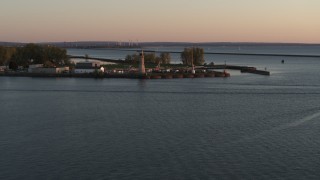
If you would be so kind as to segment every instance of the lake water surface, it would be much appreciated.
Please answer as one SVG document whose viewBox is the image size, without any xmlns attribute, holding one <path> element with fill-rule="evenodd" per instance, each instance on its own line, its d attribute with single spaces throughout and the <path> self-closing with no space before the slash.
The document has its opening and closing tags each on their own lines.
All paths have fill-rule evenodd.
<svg viewBox="0 0 320 180">
<path fill-rule="evenodd" d="M 228 78 L 180 79 L 164 80 L 98 79 L 48 78 L 24 78 L 0 77 L 0 179 L 320 179 L 320 59 L 312 58 L 265 57 L 253 56 L 218 56 L 213 56 L 216 62 L 223 62 L 227 59 L 230 64 L 248 65 L 271 70 L 271 76 L 264 76 L 240 73 L 232 70 L 232 77 Z M 285 58 L 285 64 L 280 63 Z"/>
</svg>

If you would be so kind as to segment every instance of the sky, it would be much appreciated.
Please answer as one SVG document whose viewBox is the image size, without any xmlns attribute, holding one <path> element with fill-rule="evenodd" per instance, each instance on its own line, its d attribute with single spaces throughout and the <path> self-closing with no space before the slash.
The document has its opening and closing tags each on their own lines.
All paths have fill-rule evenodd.
<svg viewBox="0 0 320 180">
<path fill-rule="evenodd" d="M 196 0 L 88 0 L 1 0 L 0 7 L 0 41 L 21 42 L 49 42 L 90 41 L 120 41 L 161 42 L 275 42 L 298 43 L 320 43 L 320 0 Z"/>
</svg>

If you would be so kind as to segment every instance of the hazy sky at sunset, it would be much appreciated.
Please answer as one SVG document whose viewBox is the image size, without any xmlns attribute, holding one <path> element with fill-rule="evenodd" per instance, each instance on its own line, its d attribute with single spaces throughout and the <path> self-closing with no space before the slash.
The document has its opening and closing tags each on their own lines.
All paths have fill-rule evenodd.
<svg viewBox="0 0 320 180">
<path fill-rule="evenodd" d="M 36 42 L 53 41 L 86 41 L 90 40 L 99 41 L 115 40 L 120 41 L 177 41 L 200 42 L 291 42 L 320 43 L 320 0 L 200 0 L 196 1 L 182 0 L 1 0 L 0 7 L 0 41 Z"/>
</svg>

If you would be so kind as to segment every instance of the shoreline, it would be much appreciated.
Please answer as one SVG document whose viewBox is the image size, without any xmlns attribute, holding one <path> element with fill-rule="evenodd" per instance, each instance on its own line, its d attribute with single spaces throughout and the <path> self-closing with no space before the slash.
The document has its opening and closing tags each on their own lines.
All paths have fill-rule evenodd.
<svg viewBox="0 0 320 180">
<path fill-rule="evenodd" d="M 108 79 L 160 79 L 173 79 L 194 78 L 201 78 L 226 77 L 230 77 L 230 74 L 225 72 L 211 71 L 213 72 L 202 73 L 198 73 L 194 74 L 190 73 L 152 73 L 143 75 L 139 74 L 132 73 L 124 74 L 70 74 L 57 74 L 35 73 L 15 72 L 5 73 L 0 73 L 0 77 L 24 77 L 45 78 L 87 78 Z"/>
<path fill-rule="evenodd" d="M 268 71 L 264 70 L 259 70 L 255 67 L 244 66 L 226 65 L 214 65 L 212 66 L 205 66 L 196 68 L 196 70 L 201 70 L 201 72 L 198 71 L 194 74 L 189 72 L 156 72 L 143 74 L 135 73 L 102 73 L 104 74 L 98 73 L 83 73 L 79 74 L 73 73 L 39 73 L 17 72 L 4 72 L 0 73 L 0 77 L 18 77 L 53 78 L 112 78 L 117 79 L 121 78 L 130 79 L 168 79 L 191 78 L 196 78 L 219 77 L 230 77 L 230 73 L 226 72 L 227 69 L 232 70 L 238 70 L 242 73 L 248 73 L 262 75 L 266 76 L 270 76 L 272 74 Z M 224 70 L 223 72 L 219 71 L 213 71 L 218 70 Z"/>
</svg>

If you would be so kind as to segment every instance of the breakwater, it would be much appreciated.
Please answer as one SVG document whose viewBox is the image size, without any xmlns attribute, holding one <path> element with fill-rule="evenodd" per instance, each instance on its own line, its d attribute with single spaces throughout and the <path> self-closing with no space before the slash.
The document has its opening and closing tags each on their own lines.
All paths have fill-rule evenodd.
<svg viewBox="0 0 320 180">
<path fill-rule="evenodd" d="M 272 53 L 254 53 L 236 52 L 204 52 L 204 54 L 213 55 L 223 55 L 242 56 L 260 56 L 279 57 L 289 57 L 314 58 L 320 58 L 320 55 L 314 54 L 298 54 Z M 171 51 L 153 50 L 149 50 L 145 49 L 144 52 L 156 53 L 160 53 L 164 52 L 165 53 L 180 54 L 183 52 L 179 51 Z M 136 49 L 119 49 L 119 51 L 132 51 L 136 52 L 138 50 Z M 101 50 L 103 50 L 102 48 Z"/>
<path fill-rule="evenodd" d="M 194 78 L 217 77 L 230 77 L 230 73 L 229 73 L 224 70 L 238 70 L 242 73 L 250 73 L 254 74 L 270 76 L 271 72 L 264 70 L 258 70 L 254 67 L 245 66 L 225 65 L 214 65 L 210 66 L 204 66 L 196 67 L 196 73 L 194 74 L 187 70 L 189 69 L 173 69 L 169 72 L 153 72 L 142 75 L 138 73 L 83 73 L 79 74 L 75 73 L 65 73 L 59 74 L 39 73 L 17 72 L 8 72 L 0 73 L 0 76 L 21 77 L 46 77 L 51 78 L 49 77 L 62 78 L 117 78 L 140 79 L 162 79 L 185 78 Z M 221 71 L 214 71 L 219 70 Z"/>
<path fill-rule="evenodd" d="M 206 70 L 223 69 L 238 70 L 242 72 L 240 73 L 250 73 L 254 74 L 270 76 L 272 74 L 268 71 L 264 70 L 257 70 L 257 68 L 255 67 L 243 66 L 227 65 L 214 65 L 210 66 L 206 66 L 200 67 L 198 69 Z"/>
<path fill-rule="evenodd" d="M 126 62 L 123 60 L 118 60 L 103 58 L 91 57 L 79 56 L 75 56 L 69 55 L 68 57 L 72 59 L 85 59 L 96 60 L 100 61 L 114 63 L 119 64 L 123 64 Z"/>
<path fill-rule="evenodd" d="M 316 58 L 320 58 L 320 55 L 310 55 L 294 54 L 277 54 L 271 53 L 273 54 L 259 53 L 225 53 L 213 52 L 211 53 L 204 53 L 206 54 L 223 55 L 227 55 L 244 56 L 265 56 L 282 57 L 303 57 Z"/>
</svg>

